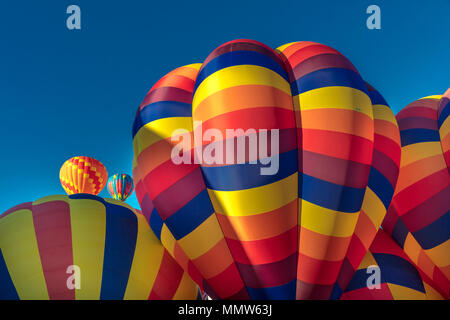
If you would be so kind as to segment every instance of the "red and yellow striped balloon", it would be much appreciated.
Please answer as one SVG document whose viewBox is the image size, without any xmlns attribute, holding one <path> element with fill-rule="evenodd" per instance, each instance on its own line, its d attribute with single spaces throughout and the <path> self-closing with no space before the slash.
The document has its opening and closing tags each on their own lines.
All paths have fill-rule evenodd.
<svg viewBox="0 0 450 320">
<path fill-rule="evenodd" d="M 213 298 L 244 299 L 316 299 L 339 298 L 374 238 L 392 198 L 400 161 L 400 139 L 395 117 L 380 94 L 363 80 L 354 66 L 336 50 L 320 44 L 309 42 L 291 43 L 274 50 L 261 43 L 251 40 L 236 40 L 224 44 L 212 52 L 202 64 L 186 66 L 172 71 L 155 84 L 138 110 L 133 128 L 134 146 L 134 175 L 137 196 L 144 214 L 155 232 L 167 249 L 207 294 Z M 234 154 L 241 140 L 259 142 L 254 151 L 247 144 L 243 158 Z M 173 163 L 173 152 L 188 162 Z M 228 130 L 233 130 L 235 136 L 227 136 Z M 259 144 L 265 138 L 267 146 Z"/>
<path fill-rule="evenodd" d="M 108 175 L 106 169 L 102 163 L 94 158 L 81 156 L 77 156 L 66 161 L 62 166 L 60 170 L 60 179 L 62 186 L 68 195 L 83 193 L 95 195 L 99 194 L 106 184 Z"/>
<path fill-rule="evenodd" d="M 49 196 L 33 202 L 24 203 L 12 208 L 0 215 L 0 300 L 9 299 L 62 299 L 67 300 L 106 299 L 196 299 L 198 292 L 197 286 L 164 248 L 151 230 L 145 218 L 123 202 L 112 199 L 105 199 L 87 194 Z M 74 269 L 79 269 L 79 286 L 72 287 L 68 284 Z"/>
<path fill-rule="evenodd" d="M 383 229 L 389 233 L 405 251 L 413 262 L 427 274 L 443 292 L 450 296 L 450 213 L 449 209 L 450 189 L 449 161 L 450 135 L 450 102 L 450 90 L 443 96 L 433 96 L 422 98 L 411 103 L 399 112 L 396 117 L 399 125 L 402 145 L 402 152 L 400 172 L 393 200 L 383 224 Z"/>
</svg>

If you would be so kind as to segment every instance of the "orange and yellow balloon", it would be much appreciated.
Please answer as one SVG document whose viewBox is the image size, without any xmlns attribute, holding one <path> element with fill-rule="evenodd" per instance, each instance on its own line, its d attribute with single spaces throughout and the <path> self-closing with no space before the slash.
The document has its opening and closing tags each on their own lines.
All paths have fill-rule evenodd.
<svg viewBox="0 0 450 320">
<path fill-rule="evenodd" d="M 95 195 L 98 195 L 105 186 L 107 182 L 108 173 L 104 165 L 99 161 L 91 157 L 77 156 L 66 161 L 62 166 L 60 170 L 60 180 L 62 186 L 68 195 L 83 193 Z"/>
</svg>

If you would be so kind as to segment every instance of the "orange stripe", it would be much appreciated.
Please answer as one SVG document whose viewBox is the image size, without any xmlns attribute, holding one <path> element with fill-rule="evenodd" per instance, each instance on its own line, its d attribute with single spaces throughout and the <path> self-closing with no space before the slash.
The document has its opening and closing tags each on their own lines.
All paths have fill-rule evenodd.
<svg viewBox="0 0 450 320">
<path fill-rule="evenodd" d="M 374 119 L 374 133 L 383 136 L 387 137 L 394 141 L 399 145 L 401 145 L 400 138 L 400 134 L 399 130 L 397 126 L 391 122 L 383 120 L 378 119 Z"/>
<path fill-rule="evenodd" d="M 435 155 L 409 164 L 401 168 L 399 177 L 397 183 L 396 189 L 396 193 L 397 193 L 406 188 L 436 172 L 441 170 L 446 167 L 446 164 L 442 156 L 443 155 Z"/>
<path fill-rule="evenodd" d="M 301 227 L 300 235 L 299 248 L 299 252 L 303 255 L 305 255 L 318 260 L 337 261 L 344 259 L 352 236 L 346 238 L 329 236 L 317 233 L 308 229 Z M 300 266 L 303 266 L 302 262 Z"/>
<path fill-rule="evenodd" d="M 298 224 L 298 217 L 297 210 L 298 202 L 296 198 L 295 200 L 282 207 L 272 211 L 257 215 L 243 216 L 227 216 L 219 213 L 216 215 L 219 221 L 220 225 L 225 237 L 235 240 L 248 241 L 270 238 L 282 234 Z"/>
<path fill-rule="evenodd" d="M 300 129 L 302 136 L 303 150 L 311 151 L 317 153 L 346 160 L 349 160 L 365 164 L 371 164 L 372 160 L 372 155 L 373 141 L 349 134 L 323 130 L 304 129 Z"/>
<path fill-rule="evenodd" d="M 219 254 L 223 252 L 229 251 L 225 238 L 222 238 L 220 241 L 204 254 L 197 258 L 193 260 L 194 265 L 200 270 L 202 270 L 202 275 L 205 279 L 209 279 L 217 275 L 227 269 L 230 265 L 234 263 L 233 258 L 229 255 Z"/>
<path fill-rule="evenodd" d="M 200 120 L 204 121 L 213 118 L 218 115 L 227 113 L 238 110 L 259 107 L 269 107 L 273 106 L 290 110 L 293 110 L 293 106 L 292 97 L 279 89 L 270 86 L 256 85 L 243 85 L 227 88 L 219 91 L 209 96 L 200 103 L 195 110 L 193 116 L 194 120 Z"/>
<path fill-rule="evenodd" d="M 369 140 L 373 140 L 373 122 L 371 118 L 362 113 L 351 110 L 330 109 L 316 109 L 306 110 L 301 112 L 301 125 L 303 129 L 317 129 L 342 132 L 363 137 Z"/>
</svg>

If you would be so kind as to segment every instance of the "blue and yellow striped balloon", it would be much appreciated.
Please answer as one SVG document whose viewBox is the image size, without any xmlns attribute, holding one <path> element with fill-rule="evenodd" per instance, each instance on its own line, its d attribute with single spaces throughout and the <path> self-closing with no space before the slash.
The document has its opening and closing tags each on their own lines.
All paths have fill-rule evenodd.
<svg viewBox="0 0 450 320">
<path fill-rule="evenodd" d="M 133 193 L 134 189 L 134 183 L 132 177 L 127 174 L 115 174 L 108 179 L 107 188 L 108 192 L 114 199 L 122 201 L 126 201 L 129 196 Z"/>
</svg>

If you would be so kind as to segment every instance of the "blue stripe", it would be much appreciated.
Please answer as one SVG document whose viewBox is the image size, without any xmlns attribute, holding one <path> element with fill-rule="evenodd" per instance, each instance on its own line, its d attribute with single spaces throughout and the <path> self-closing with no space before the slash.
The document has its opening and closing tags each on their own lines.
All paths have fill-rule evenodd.
<svg viewBox="0 0 450 320">
<path fill-rule="evenodd" d="M 382 95 L 377 91 L 368 91 L 369 95 L 369 96 L 371 100 L 372 105 L 384 105 L 388 106 L 387 102 L 386 101 Z"/>
<path fill-rule="evenodd" d="M 365 192 L 365 188 L 356 188 L 338 185 L 307 175 L 303 173 L 299 173 L 299 197 L 309 202 L 332 210 L 351 213 L 356 212 L 360 210 Z"/>
<path fill-rule="evenodd" d="M 142 109 L 137 115 L 134 121 L 133 126 L 132 133 L 134 137 L 140 129 L 140 128 L 153 121 L 164 118 L 175 117 L 192 117 L 192 109 L 191 104 L 175 101 L 161 101 L 150 104 Z"/>
<path fill-rule="evenodd" d="M 411 263 L 404 259 L 398 256 L 390 254 L 384 253 L 371 253 L 379 266 L 381 271 L 381 275 L 382 283 L 390 283 L 406 287 L 425 293 L 425 291 L 423 283 L 419 273 L 415 267 Z"/>
<path fill-rule="evenodd" d="M 368 278 L 373 274 L 371 273 L 367 273 L 367 269 L 358 269 L 360 270 L 356 270 L 352 278 L 345 291 L 346 292 L 347 292 L 367 287 L 367 282 Z"/>
<path fill-rule="evenodd" d="M 401 218 L 399 218 L 396 223 L 393 229 L 391 237 L 396 241 L 399 246 L 403 248 L 404 247 L 404 243 L 409 232 L 408 228 L 406 226 Z"/>
<path fill-rule="evenodd" d="M 222 69 L 233 66 L 242 65 L 251 65 L 260 66 L 271 70 L 277 73 L 288 82 L 289 82 L 287 74 L 282 66 L 270 57 L 260 52 L 239 50 L 241 51 L 236 51 L 228 52 L 217 57 L 212 60 L 205 66 L 204 66 L 196 79 L 194 93 L 198 87 L 208 76 Z"/>
<path fill-rule="evenodd" d="M 215 190 L 230 191 L 247 189 L 265 185 L 279 181 L 293 174 L 298 171 L 297 152 L 297 148 L 279 155 L 279 168 L 277 173 L 273 175 L 261 175 L 261 168 L 271 166 L 269 165 L 262 165 L 259 161 L 255 164 L 248 163 L 217 167 L 201 167 L 207 188 Z"/>
<path fill-rule="evenodd" d="M 413 265 L 406 260 L 395 255 L 380 253 L 372 253 L 372 254 L 380 269 L 380 273 L 381 283 L 390 283 L 413 289 L 424 293 L 425 292 L 422 280 L 419 273 Z M 350 283 L 345 291 L 347 292 L 367 287 L 367 279 L 372 276 L 374 272 L 367 273 L 367 269 L 361 269 L 356 271 Z"/>
<path fill-rule="evenodd" d="M 441 111 L 438 118 L 438 127 L 440 130 L 440 128 L 445 121 L 448 117 L 450 114 L 450 101 L 448 101 L 444 108 Z"/>
<path fill-rule="evenodd" d="M 18 300 L 20 299 L 16 290 L 13 282 L 11 278 L 5 261 L 2 252 L 1 247 L 0 249 L 0 300 Z"/>
<path fill-rule="evenodd" d="M 341 297 L 343 293 L 343 291 L 337 282 L 336 282 L 333 288 L 333 290 L 330 297 L 330 300 L 339 300 Z"/>
<path fill-rule="evenodd" d="M 138 227 L 138 223 L 136 215 L 128 208 L 112 204 L 102 201 L 106 208 L 106 230 L 105 245 L 103 265 L 102 283 L 100 299 L 105 300 L 122 300 L 124 296 L 126 289 L 136 246 Z"/>
<path fill-rule="evenodd" d="M 207 190 L 205 189 L 183 207 L 165 220 L 166 225 L 172 233 L 176 240 L 178 240 L 182 238 L 194 230 L 209 217 L 214 213 L 214 209 L 209 198 Z"/>
<path fill-rule="evenodd" d="M 327 68 L 312 72 L 302 77 L 291 83 L 291 90 L 293 96 L 315 89 L 324 87 L 335 86 L 344 86 L 357 89 L 368 94 L 368 90 L 366 85 L 360 75 L 351 70 L 343 68 Z"/>
<path fill-rule="evenodd" d="M 441 244 L 450 239 L 450 211 L 447 211 L 444 215 L 439 218 L 432 223 L 421 229 L 412 233 L 415 238 L 419 243 L 423 249 L 427 250 L 435 247 Z"/>
<path fill-rule="evenodd" d="M 384 207 L 387 209 L 391 202 L 394 192 L 394 188 L 386 177 L 379 172 L 375 167 L 371 167 L 368 184 L 368 186 L 377 196 L 383 203 Z"/>
<path fill-rule="evenodd" d="M 417 143 L 435 141 L 440 141 L 440 136 L 438 131 L 436 130 L 427 129 L 421 128 L 416 128 L 414 129 L 409 129 L 400 131 L 401 139 L 401 143 L 402 147 L 412 144 Z"/>
<path fill-rule="evenodd" d="M 283 285 L 271 287 L 261 288 L 254 288 L 246 287 L 251 300 L 291 300 L 295 299 L 296 295 L 296 284 L 297 280 L 295 279 L 288 283 Z"/>
<path fill-rule="evenodd" d="M 150 226 L 154 233 L 158 238 L 161 242 L 161 233 L 164 222 L 163 221 L 156 209 L 157 208 L 154 208 L 150 215 Z"/>
</svg>

